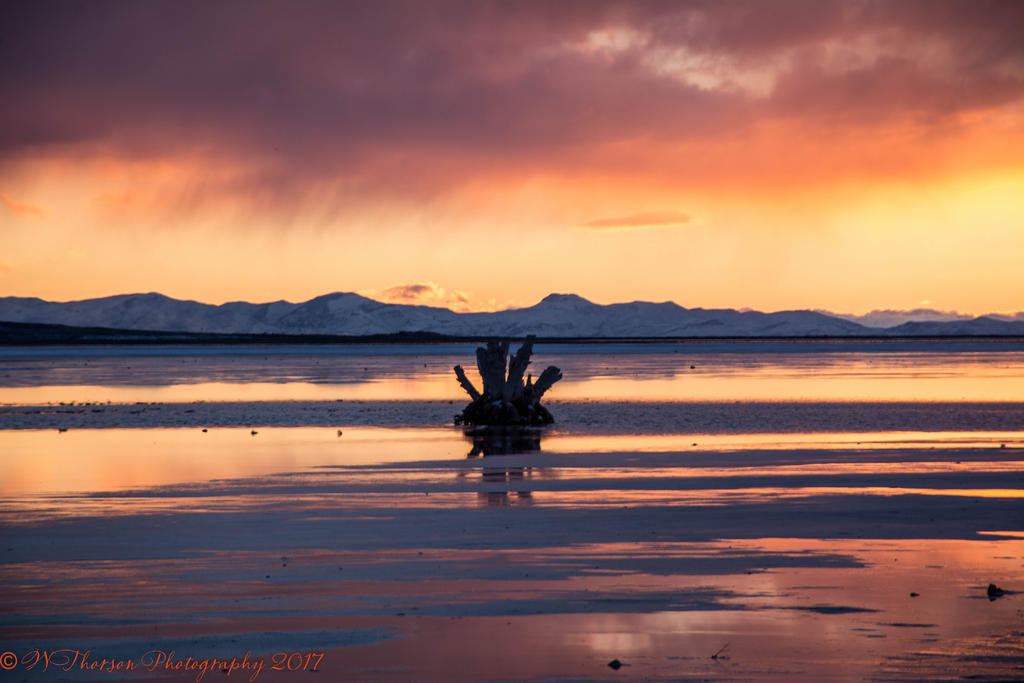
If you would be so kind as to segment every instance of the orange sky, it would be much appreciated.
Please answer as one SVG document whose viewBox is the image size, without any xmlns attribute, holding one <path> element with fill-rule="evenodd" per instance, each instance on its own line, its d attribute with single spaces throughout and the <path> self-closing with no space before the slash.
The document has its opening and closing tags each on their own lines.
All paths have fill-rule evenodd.
<svg viewBox="0 0 1024 683">
<path fill-rule="evenodd" d="M 184 5 L 180 3 L 27 4 L 1 9 L 6 35 L 0 46 L 0 96 L 9 104 L 0 115 L 0 294 L 68 300 L 147 290 L 206 302 L 303 300 L 332 291 L 356 291 L 381 299 L 480 310 L 533 304 L 549 292 L 574 292 L 595 301 L 672 300 L 689 307 L 814 308 L 845 312 L 924 306 L 978 314 L 1024 308 L 1024 2 L 727 2 L 707 3 L 414 2 Z"/>
</svg>

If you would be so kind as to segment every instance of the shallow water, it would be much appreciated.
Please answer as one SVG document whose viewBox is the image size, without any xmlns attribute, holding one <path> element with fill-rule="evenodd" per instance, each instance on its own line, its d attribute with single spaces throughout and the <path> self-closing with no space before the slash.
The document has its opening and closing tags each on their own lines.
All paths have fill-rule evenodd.
<svg viewBox="0 0 1024 683">
<path fill-rule="evenodd" d="M 914 342 L 806 342 L 786 344 L 780 342 L 583 345 L 539 345 L 531 367 L 536 372 L 552 363 L 562 369 L 565 377 L 551 396 L 561 400 L 712 401 L 1024 401 L 1024 342 Z M 102 347 L 83 349 L 0 349 L 0 404 L 306 400 L 463 400 L 465 396 L 452 377 L 453 365 L 474 366 L 472 346 L 430 346 L 226 347 Z"/>
<path fill-rule="evenodd" d="M 477 444 L 470 432 L 454 427 L 386 428 L 358 427 L 336 430 L 313 427 L 235 429 L 152 429 L 72 430 L 64 434 L 51 430 L 0 430 L 0 498 L 46 495 L 92 495 L 133 489 L 278 474 L 305 475 L 338 469 L 350 483 L 360 468 L 383 473 L 380 479 L 397 480 L 397 472 L 385 468 L 405 464 L 462 472 L 467 463 L 486 455 L 487 444 Z M 585 453 L 596 466 L 586 468 L 587 477 L 614 480 L 621 486 L 640 477 L 755 476 L 763 472 L 791 474 L 847 474 L 861 471 L 882 476 L 907 472 L 1016 472 L 1024 459 L 1024 432 L 896 432 L 748 434 L 601 435 L 553 430 L 530 430 L 527 439 L 501 445 L 506 456 L 497 462 L 514 463 L 536 456 L 558 464 L 559 480 L 578 476 L 578 461 L 567 456 Z M 962 450 L 962 463 L 935 461 L 926 451 L 938 448 Z M 790 459 L 786 452 L 820 452 L 820 464 Z M 987 453 L 998 457 L 988 463 Z"/>
<path fill-rule="evenodd" d="M 312 661 L 331 680 L 416 681 L 741 679 L 746 680 L 1000 680 L 1024 678 L 1024 391 L 1024 351 L 1011 345 L 959 347 L 883 343 L 876 347 L 810 344 L 606 347 L 547 354 L 534 364 L 560 363 L 568 378 L 552 390 L 553 429 L 485 435 L 448 426 L 451 415 L 449 365 L 471 356 L 461 348 L 433 347 L 419 356 L 402 349 L 280 350 L 117 349 L 0 351 L 0 403 L 104 401 L 104 405 L 14 406 L 0 409 L 0 648 L 17 658 L 10 680 L 86 680 L 87 672 L 29 667 L 34 652 L 68 649 L 136 664 L 142 677 L 195 682 L 199 670 L 145 669 L 159 653 L 206 664 L 205 680 L 221 679 L 221 662 L 248 655 L 264 669 L 234 671 L 229 680 L 306 681 Z M 989 582 L 1007 591 L 989 600 Z M 244 402 L 251 389 L 266 402 Z M 334 400 L 349 389 L 361 399 Z"/>
<path fill-rule="evenodd" d="M 5 475 L 0 521 L 6 550 L 0 569 L 0 597 L 9 610 L 0 622 L 5 647 L 23 658 L 38 649 L 79 649 L 141 663 L 148 652 L 174 650 L 184 659 L 263 657 L 269 670 L 277 653 L 318 657 L 318 669 L 339 680 L 675 680 L 692 676 L 768 680 L 914 680 L 970 674 L 979 680 L 1012 678 L 1024 669 L 1018 593 L 989 601 L 985 589 L 990 581 L 1012 590 L 1024 584 L 1024 544 L 1020 501 L 1024 451 L 1020 437 L 1004 449 L 986 434 L 938 434 L 861 434 L 859 444 L 841 435 L 789 436 L 786 449 L 765 434 L 699 449 L 659 439 L 634 450 L 593 450 L 593 436 L 543 436 L 515 453 L 484 455 L 475 436 L 452 429 L 352 429 L 340 437 L 321 428 L 258 430 L 126 430 L 0 433 L 25 468 L 41 467 L 53 480 Z M 260 680 L 294 680 L 294 672 L 266 670 Z M 38 671 L 18 670 L 29 680 L 53 680 Z M 614 658 L 628 667 L 616 672 L 606 666 Z"/>
</svg>

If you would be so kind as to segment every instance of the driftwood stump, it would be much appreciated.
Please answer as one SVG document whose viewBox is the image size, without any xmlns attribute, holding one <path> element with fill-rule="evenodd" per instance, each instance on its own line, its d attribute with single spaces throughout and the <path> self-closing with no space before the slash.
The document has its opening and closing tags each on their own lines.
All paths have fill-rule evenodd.
<svg viewBox="0 0 1024 683">
<path fill-rule="evenodd" d="M 535 384 L 529 374 L 524 383 L 523 376 L 530 362 L 535 337 L 530 335 L 514 355 L 509 356 L 509 342 L 490 341 L 485 348 L 478 348 L 476 352 L 478 369 L 483 382 L 483 391 L 478 391 L 469 379 L 461 366 L 454 366 L 455 377 L 473 400 L 460 414 L 455 416 L 455 424 L 478 425 L 541 425 L 553 423 L 554 419 L 546 408 L 540 404 L 541 397 L 556 382 L 562 378 L 561 370 L 553 366 L 544 369 Z"/>
</svg>

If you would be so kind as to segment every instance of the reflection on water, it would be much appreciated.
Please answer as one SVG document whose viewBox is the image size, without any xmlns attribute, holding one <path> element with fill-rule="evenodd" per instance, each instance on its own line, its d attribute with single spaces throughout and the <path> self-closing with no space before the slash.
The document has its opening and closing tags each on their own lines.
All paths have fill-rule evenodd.
<svg viewBox="0 0 1024 683">
<path fill-rule="evenodd" d="M 541 438 L 544 428 L 512 426 L 477 426 L 464 429 L 464 435 L 473 445 L 467 457 L 472 459 L 482 456 L 494 461 L 483 465 L 481 477 L 486 487 L 478 493 L 478 497 L 486 506 L 498 506 L 533 503 L 533 492 L 516 484 L 533 478 L 534 470 L 533 466 L 514 465 L 508 466 L 501 463 L 501 456 L 539 453 L 541 449 Z"/>
<path fill-rule="evenodd" d="M 1024 468 L 1024 433 L 742 435 L 635 438 L 635 449 L 627 450 L 628 441 L 567 434 L 541 429 L 498 430 L 346 428 L 341 435 L 338 430 L 306 427 L 258 429 L 137 429 L 49 431 L 0 430 L 0 495 L 3 509 L 21 519 L 87 515 L 117 516 L 164 511 L 243 511 L 267 506 L 321 516 L 340 505 L 376 510 L 392 508 L 456 509 L 479 503 L 500 505 L 528 503 L 554 509 L 595 510 L 610 506 L 712 507 L 822 498 L 922 496 L 967 499 L 1019 499 L 1022 489 L 1011 484 Z"/>
<path fill-rule="evenodd" d="M 1017 592 L 989 602 L 988 582 L 1013 591 L 1024 588 L 1024 543 L 1019 526 L 1024 433 L 895 433 L 674 436 L 629 441 L 547 430 L 304 428 L 0 431 L 0 524 L 5 544 L 0 559 L 0 637 L 9 651 L 88 645 L 94 655 L 134 655 L 163 644 L 179 653 L 230 656 L 323 647 L 326 680 L 405 681 L 492 680 L 497 669 L 508 680 L 826 679 L 838 675 L 856 680 L 1015 679 L 1024 664 Z M 629 667 L 614 673 L 606 664 L 615 657 Z M 727 659 L 710 659 L 728 642 Z"/>
<path fill-rule="evenodd" d="M 718 451 L 741 450 L 831 449 L 844 448 L 867 449 L 930 449 L 938 446 L 971 448 L 994 447 L 999 448 L 1024 447 L 1024 432 L 1014 431 L 889 431 L 891 432 L 779 433 L 620 435 L 552 434 L 545 439 L 546 452 L 643 452 L 707 450 Z"/>
<path fill-rule="evenodd" d="M 807 679 L 1015 679 L 1024 669 L 1019 609 L 1024 580 L 1020 477 L 1024 469 L 1024 434 L 1017 423 L 980 414 L 1017 409 L 946 401 L 1024 400 L 1024 353 L 1017 349 L 911 353 L 893 344 L 865 354 L 830 345 L 752 345 L 745 349 L 686 346 L 539 354 L 537 364 L 560 364 L 568 378 L 554 390 L 573 422 L 550 429 L 381 428 L 383 411 L 363 405 L 318 413 L 326 426 L 367 409 L 371 426 L 140 429 L 0 430 L 0 602 L 0 637 L 11 650 L 89 644 L 96 654 L 144 651 L 161 641 L 186 656 L 202 651 L 230 655 L 324 645 L 328 680 L 491 680 L 496 670 L 509 680 Z M 462 398 L 449 367 L 472 356 L 469 346 L 405 353 L 224 350 L 177 352 L 116 351 L 0 353 L 0 402 L 137 401 Z M 85 427 L 116 411 L 93 406 L 75 413 Z M 180 425 L 218 414 L 183 404 Z M 240 403 L 233 424 L 246 424 L 260 413 Z M 1012 591 L 994 602 L 986 597 L 989 582 Z M 682 402 L 623 406 L 620 398 Z M 656 430 L 632 435 L 641 419 L 653 419 Z M 614 673 L 606 664 L 615 657 L 629 667 Z M 850 403 L 796 403 L 809 397 Z M 603 424 L 614 424 L 614 436 L 599 435 Z M 750 403 L 768 397 L 791 403 Z"/>
<path fill-rule="evenodd" d="M 256 476 L 334 466 L 354 466 L 389 463 L 455 459 L 462 456 L 462 445 L 451 429 L 394 429 L 363 427 L 342 431 L 317 427 L 278 428 L 242 429 L 139 429 L 47 431 L 0 429 L 0 496 L 70 492 L 98 492 Z"/>
<path fill-rule="evenodd" d="M 551 396 L 558 400 L 702 401 L 735 400 L 843 400 L 1024 401 L 1024 343 L 976 343 L 967 351 L 954 352 L 958 344 L 912 342 L 913 351 L 900 351 L 898 343 L 858 352 L 839 350 L 846 347 L 821 342 L 800 344 L 785 352 L 785 345 L 749 343 L 739 351 L 718 352 L 699 345 L 616 345 L 616 349 L 576 346 L 538 345 L 534 366 L 558 365 L 566 376 Z M 373 400 L 465 400 L 451 373 L 452 366 L 472 358 L 472 347 L 407 347 L 403 354 L 384 347 L 361 347 L 340 352 L 334 346 L 318 352 L 287 347 L 246 350 L 153 350 L 147 355 L 132 355 L 132 349 L 80 350 L 62 355 L 49 350 L 0 350 L 0 403 L 17 404 L 160 401 Z"/>
<path fill-rule="evenodd" d="M 486 456 L 535 453 L 541 451 L 541 437 L 544 429 L 537 427 L 499 426 L 475 426 L 463 430 L 464 435 L 472 444 L 472 448 L 467 457 L 472 458 Z"/>
<path fill-rule="evenodd" d="M 765 470 L 784 476 L 939 474 L 1012 472 L 1024 457 L 1024 432 L 906 432 L 815 434 L 755 434 L 636 436 L 598 436 L 560 432 L 546 428 L 351 428 L 292 427 L 286 428 L 159 429 L 57 430 L 0 430 L 0 496 L 31 496 L 52 493 L 93 493 L 226 480 L 241 480 L 281 473 L 323 476 L 339 471 L 347 482 L 371 485 L 380 480 L 409 479 L 421 464 L 430 478 L 455 470 L 465 475 L 467 465 L 477 462 L 484 472 L 511 482 L 534 468 L 567 479 L 639 481 L 646 478 L 747 477 Z M 955 462 L 943 455 L 933 458 L 930 452 L 939 448 L 944 455 L 951 447 L 959 451 Z"/>
</svg>

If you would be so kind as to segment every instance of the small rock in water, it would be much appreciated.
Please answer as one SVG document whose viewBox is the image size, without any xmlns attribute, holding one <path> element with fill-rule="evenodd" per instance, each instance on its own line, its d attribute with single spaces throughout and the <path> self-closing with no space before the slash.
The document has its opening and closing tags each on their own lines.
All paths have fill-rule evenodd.
<svg viewBox="0 0 1024 683">
<path fill-rule="evenodd" d="M 989 598 L 993 600 L 1004 595 L 1005 591 L 994 584 L 990 583 L 987 588 L 987 594 Z"/>
<path fill-rule="evenodd" d="M 909 593 L 910 597 L 918 597 L 920 593 L 914 592 Z"/>
<path fill-rule="evenodd" d="M 607 666 L 614 670 L 618 670 L 623 664 L 616 658 L 609 662 Z"/>
<path fill-rule="evenodd" d="M 256 435 L 259 433 L 255 430 L 251 430 L 251 435 Z"/>
<path fill-rule="evenodd" d="M 731 643 L 727 642 L 717 651 L 712 655 L 711 655 L 710 659 L 715 660 L 728 660 L 730 656 L 723 654 L 729 647 Z"/>
</svg>

